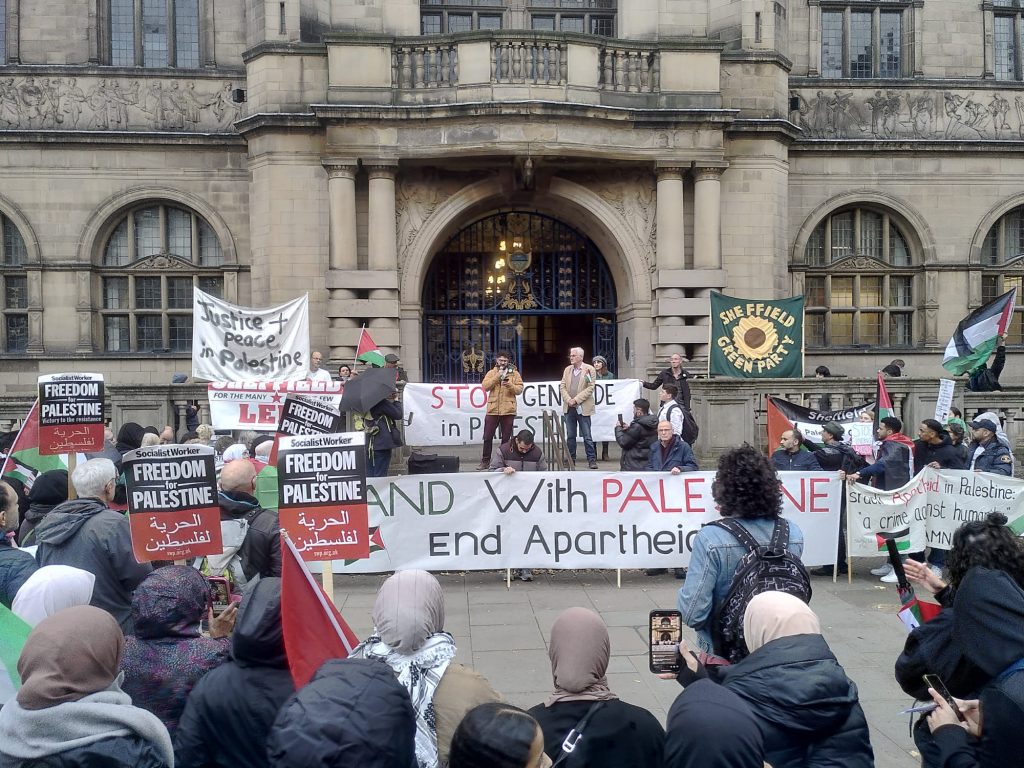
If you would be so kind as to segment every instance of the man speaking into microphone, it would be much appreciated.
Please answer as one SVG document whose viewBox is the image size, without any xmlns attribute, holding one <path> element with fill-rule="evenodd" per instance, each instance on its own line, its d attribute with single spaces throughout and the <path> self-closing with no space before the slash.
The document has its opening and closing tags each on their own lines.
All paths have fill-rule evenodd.
<svg viewBox="0 0 1024 768">
<path fill-rule="evenodd" d="M 522 377 L 511 362 L 507 352 L 500 352 L 496 355 L 493 368 L 484 376 L 481 386 L 487 394 L 487 402 L 483 436 L 483 451 L 478 470 L 486 470 L 490 466 L 495 432 L 500 425 L 500 444 L 504 445 L 511 441 L 517 406 L 517 398 L 524 388 Z"/>
</svg>

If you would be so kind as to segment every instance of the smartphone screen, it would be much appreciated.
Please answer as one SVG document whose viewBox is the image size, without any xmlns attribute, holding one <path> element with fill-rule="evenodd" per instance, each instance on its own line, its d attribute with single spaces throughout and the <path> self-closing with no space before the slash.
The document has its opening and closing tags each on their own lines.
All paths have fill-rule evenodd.
<svg viewBox="0 0 1024 768">
<path fill-rule="evenodd" d="M 928 687 L 934 689 L 949 705 L 953 710 L 961 722 L 965 721 L 965 717 L 955 701 L 952 695 L 948 690 L 939 676 L 932 674 L 924 674 L 922 678 Z"/>
<path fill-rule="evenodd" d="M 649 665 L 652 672 L 657 673 L 677 673 L 680 668 L 680 661 L 678 646 L 682 639 L 682 624 L 680 611 L 672 610 L 652 610 L 649 617 Z"/>
<path fill-rule="evenodd" d="M 211 589 L 212 607 L 215 613 L 219 614 L 227 608 L 231 603 L 231 593 L 229 584 L 227 579 L 223 577 L 216 577 L 212 576 L 207 578 L 209 584 Z"/>
</svg>

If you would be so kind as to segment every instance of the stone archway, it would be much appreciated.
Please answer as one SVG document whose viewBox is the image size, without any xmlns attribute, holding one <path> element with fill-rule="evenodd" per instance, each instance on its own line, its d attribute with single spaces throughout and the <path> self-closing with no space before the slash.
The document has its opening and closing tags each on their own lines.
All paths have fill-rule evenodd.
<svg viewBox="0 0 1024 768">
<path fill-rule="evenodd" d="M 465 225 L 485 215 L 508 207 L 510 198 L 516 196 L 516 207 L 527 205 L 532 210 L 554 217 L 583 233 L 601 250 L 614 281 L 616 293 L 620 376 L 641 375 L 651 360 L 651 310 L 653 254 L 649 243 L 643 242 L 615 208 L 595 191 L 578 183 L 556 176 L 525 199 L 522 193 L 516 194 L 507 179 L 494 176 L 461 187 L 433 209 L 405 245 L 400 266 L 401 335 L 403 342 L 403 363 L 410 369 L 421 370 L 423 363 L 421 340 L 422 311 L 421 298 L 423 285 L 432 259 L 445 242 Z"/>
</svg>

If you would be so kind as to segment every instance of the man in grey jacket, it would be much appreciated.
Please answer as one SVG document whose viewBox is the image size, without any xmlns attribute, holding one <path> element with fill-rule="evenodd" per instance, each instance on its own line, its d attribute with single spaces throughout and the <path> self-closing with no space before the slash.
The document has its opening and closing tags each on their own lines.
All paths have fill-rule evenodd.
<svg viewBox="0 0 1024 768">
<path fill-rule="evenodd" d="M 106 458 L 95 458 L 82 463 L 72 472 L 71 481 L 79 497 L 58 505 L 45 517 L 36 530 L 38 544 L 37 557 L 40 566 L 61 564 L 80 568 L 96 575 L 91 604 L 112 614 L 126 634 L 132 633 L 131 604 L 133 590 L 153 570 L 150 564 L 137 562 L 132 550 L 129 523 L 126 515 L 107 508 L 114 496 L 117 471 L 113 462 Z"/>
</svg>

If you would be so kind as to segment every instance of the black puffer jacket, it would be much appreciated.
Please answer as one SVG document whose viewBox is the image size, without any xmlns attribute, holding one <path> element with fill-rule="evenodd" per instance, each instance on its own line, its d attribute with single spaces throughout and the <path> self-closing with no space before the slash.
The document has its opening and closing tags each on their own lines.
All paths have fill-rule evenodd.
<svg viewBox="0 0 1024 768">
<path fill-rule="evenodd" d="M 232 639 L 232 661 L 212 670 L 200 679 L 190 694 L 175 735 L 176 767 L 181 768 L 231 768 L 238 766 L 257 768 L 267 767 L 266 737 L 282 705 L 295 690 L 285 655 L 281 615 L 281 583 L 279 578 L 264 578 L 259 581 L 243 599 Z"/>
<path fill-rule="evenodd" d="M 0 602 L 9 609 L 18 591 L 25 582 L 38 568 L 36 560 L 28 553 L 14 547 L 9 537 L 4 536 L 4 532 L 0 529 Z"/>
<path fill-rule="evenodd" d="M 50 756 L 20 762 L 19 768 L 167 768 L 167 764 L 152 744 L 136 735 L 132 734 L 102 740 Z"/>
<path fill-rule="evenodd" d="M 964 469 L 960 451 L 950 441 L 948 434 L 941 434 L 942 440 L 937 444 L 931 444 L 919 439 L 914 441 L 914 468 L 915 474 L 921 472 L 924 467 L 933 462 L 937 462 L 942 469 Z"/>
<path fill-rule="evenodd" d="M 238 552 L 246 579 L 251 581 L 255 576 L 266 577 L 281 576 L 280 527 L 278 514 L 270 510 L 261 509 L 258 501 L 254 496 L 236 491 L 229 492 L 220 491 L 218 499 L 222 520 L 244 518 L 250 515 L 246 536 Z"/>
<path fill-rule="evenodd" d="M 307 685 L 288 700 L 279 713 L 267 741 L 269 764 L 275 768 L 305 768 L 312 765 L 321 768 L 412 768 L 416 767 L 415 750 L 416 718 L 408 692 L 397 680 L 391 668 L 379 661 L 363 659 L 336 659 L 325 662 Z"/>
<path fill-rule="evenodd" d="M 866 720 L 858 700 L 857 688 L 848 678 L 821 635 L 806 634 L 785 637 L 769 642 L 735 665 L 723 668 L 720 681 L 747 702 L 761 726 L 765 739 L 765 761 L 776 768 L 873 768 L 874 762 Z"/>
<path fill-rule="evenodd" d="M 152 570 L 151 564 L 139 564 L 133 555 L 128 518 L 124 514 L 110 510 L 99 498 L 82 498 L 68 501 L 54 508 L 36 529 L 35 533 L 38 544 L 37 559 L 40 566 L 59 564 L 80 568 L 94 574 L 96 578 L 90 604 L 109 612 L 118 620 L 125 634 L 132 633 L 131 602 L 133 591 Z"/>
<path fill-rule="evenodd" d="M 657 441 L 657 416 L 653 414 L 648 414 L 635 419 L 626 427 L 616 425 L 615 430 L 616 443 L 623 449 L 620 461 L 620 469 L 624 471 L 645 471 L 650 453 L 650 446 Z"/>
<path fill-rule="evenodd" d="M 957 725 L 945 725 L 934 731 L 933 736 L 941 754 L 940 763 L 945 768 L 999 768 L 1020 764 L 1024 749 L 1024 668 L 1012 668 L 1024 658 L 1024 637 L 1020 630 L 1024 620 L 1024 592 L 1007 573 L 976 566 L 968 572 L 958 588 L 954 602 L 953 636 L 970 660 L 993 679 L 982 689 L 979 697 L 982 725 L 981 739 L 975 744 L 970 743 L 966 731 Z"/>
</svg>

